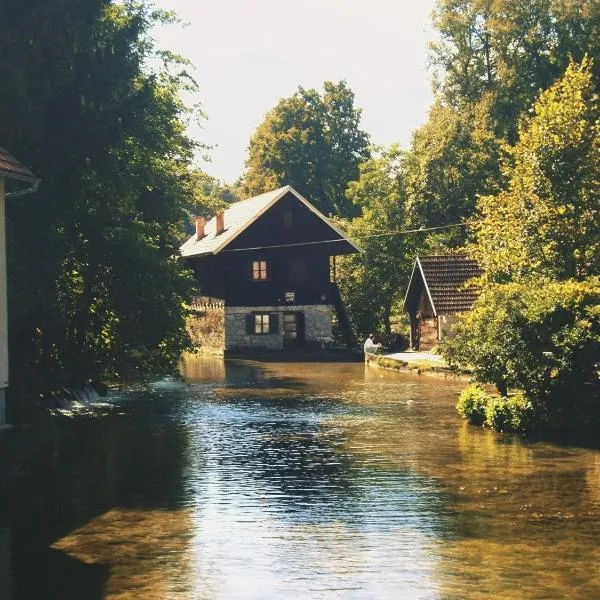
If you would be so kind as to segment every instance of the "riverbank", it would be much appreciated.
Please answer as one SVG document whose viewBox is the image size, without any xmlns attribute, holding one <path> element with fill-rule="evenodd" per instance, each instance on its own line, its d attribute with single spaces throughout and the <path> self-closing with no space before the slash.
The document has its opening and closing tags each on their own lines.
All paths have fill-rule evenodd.
<svg viewBox="0 0 600 600">
<path fill-rule="evenodd" d="M 364 354 L 365 364 L 369 367 L 405 372 L 460 378 L 464 376 L 458 375 L 454 372 L 440 355 L 435 354 L 428 352 L 407 351 L 387 354 Z"/>
</svg>

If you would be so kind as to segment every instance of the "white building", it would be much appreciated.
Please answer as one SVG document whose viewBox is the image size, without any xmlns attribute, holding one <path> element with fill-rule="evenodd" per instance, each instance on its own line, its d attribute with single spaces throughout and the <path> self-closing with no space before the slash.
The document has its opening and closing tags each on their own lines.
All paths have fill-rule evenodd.
<svg viewBox="0 0 600 600">
<path fill-rule="evenodd" d="M 5 200 L 10 197 L 22 195 L 36 190 L 40 180 L 31 171 L 20 163 L 5 150 L 0 147 L 0 428 L 6 424 L 5 391 L 9 384 L 8 357 L 7 291 L 6 262 L 5 209 Z M 7 182 L 11 186 L 8 190 Z"/>
</svg>

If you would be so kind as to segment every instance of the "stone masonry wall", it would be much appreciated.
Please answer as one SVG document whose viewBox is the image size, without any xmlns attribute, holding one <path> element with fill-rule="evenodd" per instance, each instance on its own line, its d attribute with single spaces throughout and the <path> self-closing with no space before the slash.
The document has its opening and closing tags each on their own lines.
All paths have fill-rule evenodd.
<svg viewBox="0 0 600 600">
<path fill-rule="evenodd" d="M 230 307 L 225 307 L 225 350 L 245 348 L 244 349 L 282 350 L 284 346 L 283 335 L 283 312 L 302 312 L 305 316 L 305 342 L 310 343 L 326 343 L 332 340 L 332 329 L 331 318 L 332 308 L 328 305 L 302 305 L 300 306 Z M 259 335 L 246 335 L 246 315 L 254 312 L 279 313 L 279 332 L 275 334 Z"/>
</svg>

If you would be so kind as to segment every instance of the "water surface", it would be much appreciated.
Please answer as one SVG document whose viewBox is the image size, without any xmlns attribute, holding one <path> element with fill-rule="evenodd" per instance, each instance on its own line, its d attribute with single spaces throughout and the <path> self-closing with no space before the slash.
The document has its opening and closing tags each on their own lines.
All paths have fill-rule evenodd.
<svg viewBox="0 0 600 600">
<path fill-rule="evenodd" d="M 227 362 L 187 358 L 181 369 L 186 381 L 162 381 L 149 391 L 118 394 L 86 415 L 55 418 L 53 437 L 40 464 L 5 501 L 4 519 L 0 521 L 0 597 L 12 600 L 193 599 L 355 598 L 359 599 L 600 598 L 600 451 L 524 441 L 463 424 L 453 409 L 462 382 L 367 369 L 361 364 L 336 364 Z"/>
</svg>

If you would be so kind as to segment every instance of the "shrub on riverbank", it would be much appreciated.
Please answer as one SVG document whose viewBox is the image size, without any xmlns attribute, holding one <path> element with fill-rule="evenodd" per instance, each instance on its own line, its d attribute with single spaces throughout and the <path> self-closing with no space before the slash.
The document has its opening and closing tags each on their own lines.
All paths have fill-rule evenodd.
<svg viewBox="0 0 600 600">
<path fill-rule="evenodd" d="M 224 347 L 224 308 L 220 307 L 211 307 L 198 311 L 194 312 L 187 318 L 186 327 L 189 336 L 194 350 L 200 353 L 211 355 L 222 356 Z"/>
<path fill-rule="evenodd" d="M 505 396 L 490 394 L 477 384 L 472 384 L 463 390 L 457 403 L 457 410 L 459 414 L 473 424 L 478 425 L 485 425 L 499 431 L 526 432 L 534 422 L 533 407 L 521 392 Z"/>
<path fill-rule="evenodd" d="M 559 282 L 533 281 L 491 285 L 483 292 L 472 310 L 461 318 L 454 337 L 443 341 L 442 353 L 452 367 L 459 370 L 465 366 L 472 366 L 476 382 L 494 384 L 503 398 L 510 398 L 508 389 L 521 390 L 530 408 L 520 419 L 515 416 L 522 402 L 514 400 L 515 406 L 497 405 L 492 423 L 524 422 L 518 429 L 533 427 L 544 430 L 576 432 L 596 427 L 600 420 L 600 383 L 597 366 L 600 360 L 600 281 L 596 276 L 580 282 L 572 280 Z"/>
<path fill-rule="evenodd" d="M 485 408 L 485 424 L 496 430 L 501 431 L 524 432 L 528 430 L 533 420 L 533 415 L 531 403 L 527 401 L 522 393 L 517 393 L 509 396 L 502 396 L 494 395 L 490 397 Z"/>
<path fill-rule="evenodd" d="M 477 384 L 473 384 L 464 389 L 459 398 L 457 405 L 457 410 L 460 415 L 476 425 L 482 425 L 486 419 L 486 410 L 487 404 L 491 396 Z"/>
</svg>

